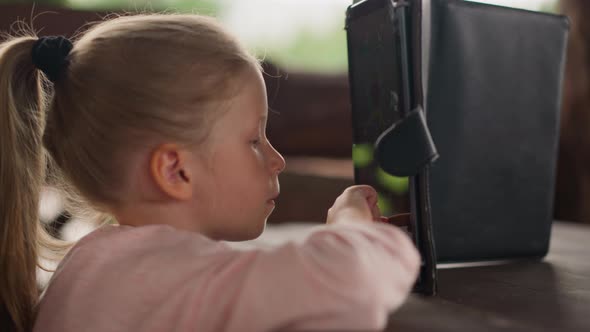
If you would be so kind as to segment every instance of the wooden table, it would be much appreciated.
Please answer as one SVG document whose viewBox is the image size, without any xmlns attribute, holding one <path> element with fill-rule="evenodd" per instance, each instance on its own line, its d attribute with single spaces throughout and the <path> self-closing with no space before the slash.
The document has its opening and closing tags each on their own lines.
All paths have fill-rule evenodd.
<svg viewBox="0 0 590 332">
<path fill-rule="evenodd" d="M 386 331 L 584 331 L 590 331 L 590 226 L 556 221 L 553 226 L 550 252 L 543 261 L 524 261 L 492 266 L 466 267 L 439 270 L 439 294 L 435 297 L 424 297 L 413 293 L 403 307 L 391 315 L 389 324 Z"/>
</svg>

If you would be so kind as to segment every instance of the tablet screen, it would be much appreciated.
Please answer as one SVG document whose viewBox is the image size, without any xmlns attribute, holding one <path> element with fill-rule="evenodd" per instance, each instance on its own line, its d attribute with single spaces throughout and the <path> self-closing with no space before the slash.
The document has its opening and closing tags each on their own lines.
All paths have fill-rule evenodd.
<svg viewBox="0 0 590 332">
<path fill-rule="evenodd" d="M 349 17 L 348 24 L 349 73 L 350 77 L 352 100 L 353 145 L 353 158 L 355 170 L 355 183 L 360 184 L 367 184 L 375 187 L 379 194 L 379 208 L 385 217 L 393 214 L 410 212 L 407 177 L 395 177 L 384 172 L 377 164 L 373 156 L 374 144 L 379 135 L 401 117 L 400 111 L 405 102 L 401 91 L 400 54 L 395 45 L 400 45 L 397 24 L 391 17 L 387 6 L 351 11 L 352 17 Z"/>
</svg>

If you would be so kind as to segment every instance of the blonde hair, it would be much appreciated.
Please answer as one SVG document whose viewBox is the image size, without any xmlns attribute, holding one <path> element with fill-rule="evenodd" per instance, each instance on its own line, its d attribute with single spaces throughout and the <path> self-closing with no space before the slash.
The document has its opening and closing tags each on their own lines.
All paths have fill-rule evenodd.
<svg viewBox="0 0 590 332">
<path fill-rule="evenodd" d="M 68 57 L 69 64 L 54 85 L 32 64 L 31 51 L 37 38 L 34 33 L 10 37 L 0 45 L 0 189 L 2 193 L 0 205 L 0 324 L 7 319 L 6 326 L 0 325 L 2 331 L 29 331 L 33 325 L 39 293 L 36 283 L 36 269 L 43 247 L 53 258 L 62 257 L 73 244 L 51 238 L 38 221 L 39 195 L 44 184 L 62 187 L 70 197 L 70 201 L 86 204 L 103 216 L 109 207 L 125 204 L 124 190 L 129 172 L 125 162 L 131 152 L 163 139 L 191 145 L 205 142 L 212 119 L 219 115 L 220 104 L 234 93 L 232 79 L 253 66 L 260 70 L 260 63 L 251 55 L 212 18 L 195 15 L 145 14 L 117 17 L 94 25 L 76 41 Z"/>
</svg>

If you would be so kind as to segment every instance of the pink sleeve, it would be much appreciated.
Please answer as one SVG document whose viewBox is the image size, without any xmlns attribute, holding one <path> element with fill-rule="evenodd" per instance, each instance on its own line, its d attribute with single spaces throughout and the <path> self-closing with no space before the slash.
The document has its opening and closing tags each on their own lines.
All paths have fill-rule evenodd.
<svg viewBox="0 0 590 332">
<path fill-rule="evenodd" d="M 385 327 L 389 313 L 399 307 L 407 297 L 417 276 L 419 265 L 419 254 L 406 234 L 396 227 L 385 224 L 345 222 L 322 227 L 310 235 L 301 243 L 290 242 L 272 250 L 256 250 L 236 253 L 224 267 L 224 272 L 217 275 L 217 280 L 210 286 L 224 288 L 218 292 L 212 288 L 208 294 L 225 294 L 202 300 L 210 308 L 226 308 L 216 312 L 225 315 L 225 330 L 258 331 L 280 329 L 381 329 Z"/>
</svg>

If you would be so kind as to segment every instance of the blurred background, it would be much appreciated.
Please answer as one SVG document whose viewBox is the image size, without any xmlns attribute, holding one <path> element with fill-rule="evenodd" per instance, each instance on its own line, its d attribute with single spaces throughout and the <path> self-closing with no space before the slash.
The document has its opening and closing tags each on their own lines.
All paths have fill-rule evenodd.
<svg viewBox="0 0 590 332">
<path fill-rule="evenodd" d="M 166 11 L 204 14 L 216 16 L 254 52 L 265 61 L 270 111 L 268 134 L 272 143 L 287 158 L 287 170 L 281 175 L 282 193 L 275 212 L 269 221 L 278 223 L 286 221 L 324 221 L 327 210 L 344 188 L 353 183 L 353 162 L 351 156 L 352 135 L 347 70 L 346 34 L 344 28 L 345 10 L 354 0 L 67 0 L 40 0 L 34 1 L 16 0 L 0 0 L 0 31 L 9 31 L 17 19 L 31 22 L 40 35 L 71 35 L 87 22 L 99 20 L 107 14 L 115 12 L 133 12 Z M 590 125 L 589 62 L 590 28 L 583 18 L 590 13 L 590 2 L 582 0 L 479 0 L 481 2 L 536 11 L 568 15 L 571 21 L 570 40 L 564 85 L 558 173 L 555 200 L 555 219 L 590 223 Z M 404 212 L 407 208 L 407 180 L 384 176 L 380 181 L 400 195 L 394 206 L 381 206 L 387 213 Z"/>
<path fill-rule="evenodd" d="M 346 8 L 354 0 L 179 0 L 39 0 L 35 1 L 25 0 L 0 0 L 0 4 L 23 4 L 32 3 L 62 7 L 86 11 L 113 11 L 128 10 L 132 11 L 155 10 L 171 10 L 181 12 L 193 12 L 217 16 L 244 42 L 261 56 L 265 56 L 286 69 L 311 71 L 325 73 L 341 73 L 347 71 L 346 44 L 346 36 L 343 28 Z M 480 2 L 539 11 L 558 12 L 557 0 L 481 0 Z M 42 13 L 36 9 L 35 14 Z"/>
</svg>

